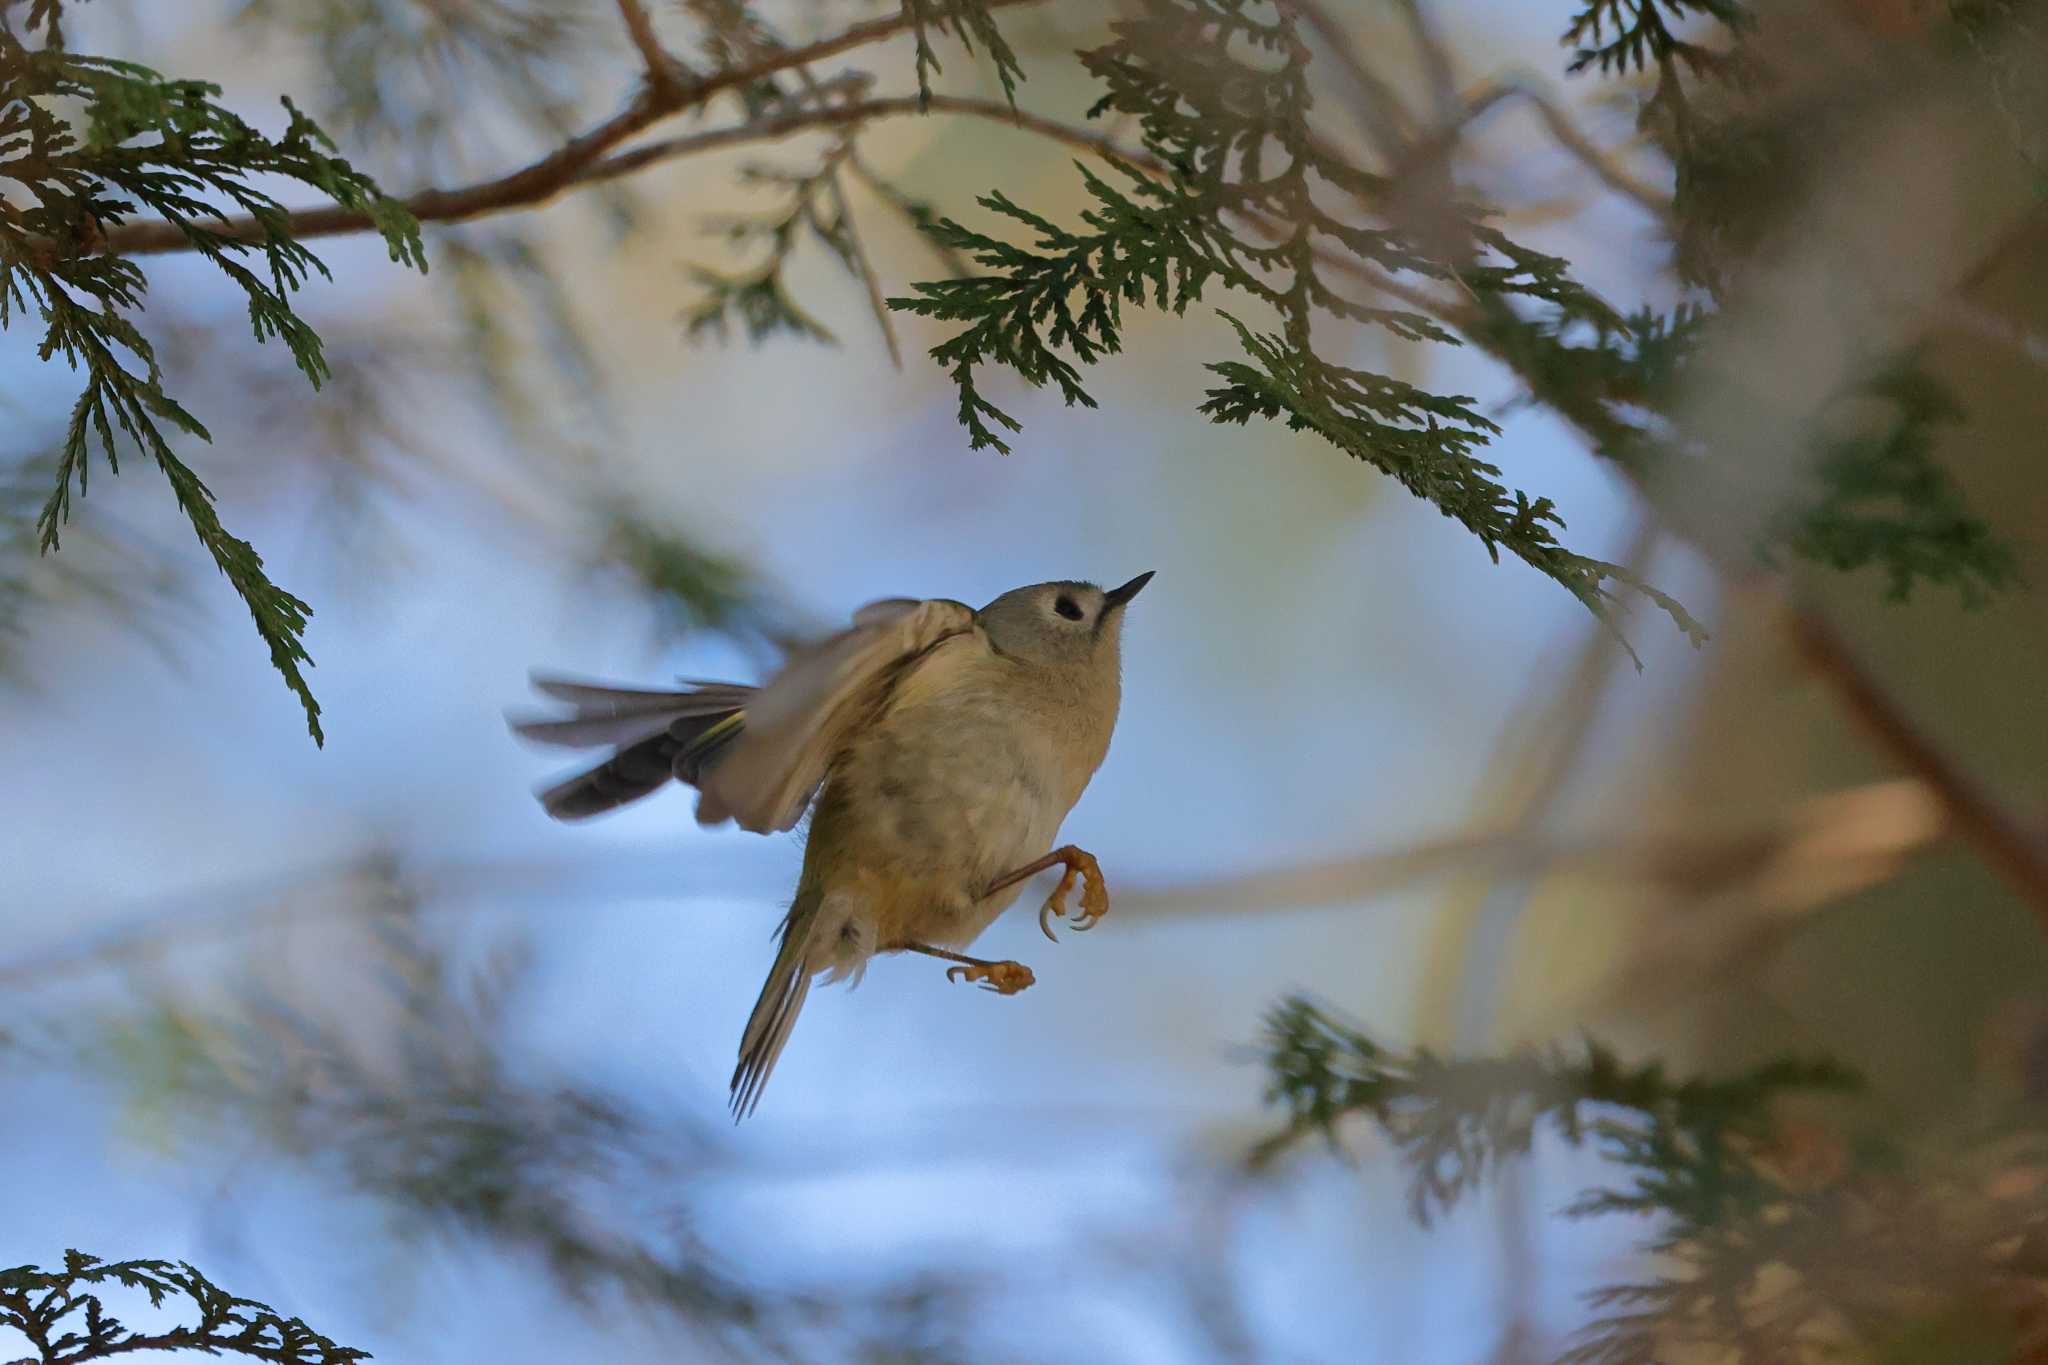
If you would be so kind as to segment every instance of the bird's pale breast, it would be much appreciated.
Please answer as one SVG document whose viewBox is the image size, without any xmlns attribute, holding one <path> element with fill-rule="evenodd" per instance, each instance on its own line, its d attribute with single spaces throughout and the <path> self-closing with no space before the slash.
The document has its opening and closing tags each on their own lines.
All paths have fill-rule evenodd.
<svg viewBox="0 0 2048 1365">
<path fill-rule="evenodd" d="M 1056 708 L 1019 705 L 1014 664 L 965 636 L 927 656 L 900 685 L 887 711 L 853 741 L 832 766 L 812 826 L 806 862 L 826 893 L 850 892 L 874 921 L 877 946 L 906 941 L 963 948 L 1021 893 L 1021 886 L 989 898 L 981 894 L 998 877 L 1045 854 L 1106 748 L 1074 733 Z"/>
</svg>

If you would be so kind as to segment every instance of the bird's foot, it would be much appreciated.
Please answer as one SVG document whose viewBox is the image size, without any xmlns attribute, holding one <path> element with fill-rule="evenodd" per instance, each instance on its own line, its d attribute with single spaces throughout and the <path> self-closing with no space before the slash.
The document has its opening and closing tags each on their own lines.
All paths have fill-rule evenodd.
<svg viewBox="0 0 2048 1365">
<path fill-rule="evenodd" d="M 1098 861 L 1095 856 L 1069 844 L 1049 855 L 1050 861 L 1064 864 L 1062 877 L 1040 910 L 1039 920 L 1041 929 L 1049 940 L 1056 938 L 1050 923 L 1052 917 L 1065 917 L 1068 913 L 1067 899 L 1077 878 L 1082 882 L 1081 909 L 1070 925 L 1075 931 L 1082 932 L 1092 928 L 1108 910 L 1108 892 Z"/>
<path fill-rule="evenodd" d="M 1027 966 L 1015 961 L 1002 961 L 965 963 L 949 967 L 945 973 L 949 981 L 963 981 L 981 984 L 982 988 L 1007 996 L 1016 994 L 1035 984 L 1035 976 Z"/>
</svg>

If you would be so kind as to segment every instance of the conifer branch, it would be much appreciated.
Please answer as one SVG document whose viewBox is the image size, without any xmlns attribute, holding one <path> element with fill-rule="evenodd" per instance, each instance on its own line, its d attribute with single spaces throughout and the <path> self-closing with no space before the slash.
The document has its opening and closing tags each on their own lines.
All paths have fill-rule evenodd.
<svg viewBox="0 0 2048 1365">
<path fill-rule="evenodd" d="M 41 31 L 41 46 L 30 46 L 0 8 L 0 177 L 19 186 L 28 204 L 0 215 L 0 328 L 31 314 L 44 324 L 38 359 L 63 360 L 84 378 L 38 525 L 42 552 L 56 551 L 75 496 L 83 496 L 95 447 L 114 472 L 125 447 L 139 448 L 165 475 L 178 505 L 220 572 L 243 601 L 287 686 L 299 697 L 314 742 L 322 741 L 318 706 L 303 676 L 308 605 L 270 580 L 255 549 L 223 528 L 210 490 L 172 446 L 170 432 L 209 441 L 205 427 L 166 390 L 156 349 L 139 324 L 148 282 L 135 263 L 105 253 L 108 234 L 141 212 L 226 276 L 246 296 L 250 325 L 258 341 L 281 340 L 307 381 L 317 388 L 330 374 L 320 338 L 293 310 L 293 297 L 326 266 L 288 231 L 280 204 L 260 185 L 267 178 L 284 178 L 317 189 L 383 235 L 393 261 L 424 269 L 418 226 L 367 177 L 338 156 L 323 130 L 286 99 L 287 127 L 277 139 L 263 135 L 217 102 L 220 89 L 204 82 L 168 79 L 138 64 L 70 53 L 61 45 L 55 3 L 32 6 L 23 32 Z M 233 239 L 213 230 L 221 199 L 246 211 L 251 229 Z M 78 108 L 75 120 L 56 112 L 66 100 Z"/>
<path fill-rule="evenodd" d="M 891 306 L 964 327 L 931 352 L 960 390 L 959 414 L 973 447 L 1009 448 L 995 428 L 1020 429 L 978 386 L 986 365 L 1008 366 L 1030 385 L 1052 384 L 1068 404 L 1092 405 L 1079 369 L 1120 348 L 1122 308 L 1149 306 L 1181 314 L 1212 289 L 1230 290 L 1278 316 L 1272 332 L 1227 313 L 1246 358 L 1208 366 L 1221 379 L 1200 409 L 1215 422 L 1273 420 L 1316 435 L 1388 475 L 1475 534 L 1491 556 L 1504 550 L 1561 584 L 1605 623 L 1618 586 L 1643 593 L 1697 643 L 1705 632 L 1674 600 L 1613 565 L 1575 553 L 1557 540 L 1563 521 L 1552 501 L 1507 488 L 1477 452 L 1499 429 L 1464 396 L 1432 394 L 1394 378 L 1331 364 L 1316 348 L 1317 321 L 1376 326 L 1410 340 L 1452 341 L 1452 336 L 1426 314 L 1369 305 L 1339 293 L 1318 272 L 1327 252 L 1336 251 L 1382 274 L 1401 273 L 1483 294 L 1501 316 L 1515 317 L 1508 300 L 1548 305 L 1575 321 L 1613 329 L 1621 321 L 1572 279 L 1564 262 L 1520 247 L 1451 194 L 1415 213 L 1397 206 L 1403 192 L 1386 175 L 1358 168 L 1309 127 L 1308 50 L 1298 31 L 1296 4 L 1281 5 L 1271 19 L 1244 0 L 1146 0 L 1135 16 L 1112 25 L 1113 42 L 1082 57 L 1107 90 L 1095 107 L 1138 117 L 1146 150 L 1169 173 L 1161 179 L 1119 166 L 1121 183 L 1081 170 L 1095 207 L 1082 214 L 1085 230 L 1064 229 L 993 192 L 979 202 L 1034 235 L 1024 249 L 947 219 L 930 230 L 939 242 L 978 261 L 987 275 L 925 283 Z M 1335 215 L 1316 197 L 1315 184 L 1331 186 L 1367 208 L 1364 221 Z M 1247 240 L 1233 224 L 1256 222 L 1263 241 Z"/>
<path fill-rule="evenodd" d="M 613 177 L 650 162 L 623 158 L 607 171 L 596 170 L 606 155 L 653 126 L 704 105 L 718 95 L 746 88 L 772 76 L 892 37 L 915 26 L 913 16 L 897 15 L 855 24 L 835 36 L 799 47 L 767 51 L 742 64 L 683 81 L 666 90 L 644 89 L 622 111 L 519 170 L 460 188 L 423 190 L 396 201 L 421 223 L 457 223 L 503 211 L 538 206 L 585 182 Z M 370 216 L 344 208 L 285 211 L 281 220 L 296 239 L 364 232 L 374 225 Z M 143 223 L 107 233 L 105 250 L 114 255 L 143 255 L 188 250 L 190 244 L 163 224 Z M 229 217 L 212 228 L 225 239 L 247 240 L 261 233 L 261 225 L 252 217 Z M 773 136 L 771 119 L 759 133 L 741 127 L 700 149 Z M 982 0 L 988 9 L 1044 3 L 1048 0 Z M 846 122 L 822 117 L 817 123 Z"/>
<path fill-rule="evenodd" d="M 995 68 L 1007 99 L 1014 105 L 1016 86 L 1024 77 L 1019 61 L 989 14 L 990 0 L 902 0 L 903 15 L 909 20 L 916 39 L 915 71 L 920 100 L 928 102 L 931 97 L 930 76 L 942 70 L 928 34 L 950 32 L 971 55 L 975 41 L 980 41 Z"/>
<path fill-rule="evenodd" d="M 15 1365 L 76 1365 L 140 1353 L 188 1352 L 210 1356 L 233 1356 L 284 1365 L 345 1365 L 370 1359 L 368 1352 L 342 1346 L 309 1328 L 301 1319 L 283 1317 L 265 1304 L 227 1293 L 188 1263 L 159 1260 L 106 1261 L 72 1250 L 65 1253 L 62 1270 L 42 1270 L 30 1265 L 0 1270 L 0 1326 L 21 1334 L 37 1352 Z M 137 1332 L 111 1313 L 101 1295 L 109 1288 L 122 1288 L 146 1297 L 152 1309 L 179 1302 L 189 1305 L 195 1322 L 152 1332 Z"/>
<path fill-rule="evenodd" d="M 1844 1067 L 1824 1060 L 1779 1059 L 1727 1081 L 1673 1080 L 1658 1062 L 1630 1068 L 1613 1050 L 1588 1039 L 1580 1050 L 1552 1049 L 1493 1059 L 1446 1058 L 1424 1047 L 1404 1052 L 1385 1047 L 1303 997 L 1293 995 L 1269 1013 L 1267 1024 L 1268 1101 L 1285 1110 L 1284 1127 L 1252 1151 L 1253 1164 L 1264 1164 L 1309 1137 L 1336 1145 L 1348 1120 L 1367 1118 L 1391 1139 L 1410 1168 L 1410 1212 L 1425 1224 L 1450 1209 L 1506 1159 L 1527 1155 L 1538 1132 L 1549 1127 L 1573 1145 L 1591 1138 L 1643 1181 L 1744 1165 L 1740 1144 L 1762 1140 L 1770 1130 L 1768 1106 L 1783 1093 L 1853 1091 L 1861 1081 Z M 1616 1210 L 1645 1192 L 1640 1183 L 1631 1192 L 1595 1191 L 1574 1207 L 1589 1212 Z M 1702 1209 L 1702 1222 L 1714 1222 L 1718 1210 Z M 1598 1116 L 1599 1109 L 1627 1116 L 1619 1120 Z"/>
</svg>

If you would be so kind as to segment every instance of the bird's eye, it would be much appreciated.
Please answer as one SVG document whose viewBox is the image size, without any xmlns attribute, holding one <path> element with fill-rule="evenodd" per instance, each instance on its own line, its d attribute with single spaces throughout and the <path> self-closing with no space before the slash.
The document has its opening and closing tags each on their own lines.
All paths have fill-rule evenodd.
<svg viewBox="0 0 2048 1365">
<path fill-rule="evenodd" d="M 1061 617 L 1075 621 L 1081 620 L 1084 614 L 1082 609 L 1071 597 L 1061 596 L 1056 600 L 1055 610 Z"/>
</svg>

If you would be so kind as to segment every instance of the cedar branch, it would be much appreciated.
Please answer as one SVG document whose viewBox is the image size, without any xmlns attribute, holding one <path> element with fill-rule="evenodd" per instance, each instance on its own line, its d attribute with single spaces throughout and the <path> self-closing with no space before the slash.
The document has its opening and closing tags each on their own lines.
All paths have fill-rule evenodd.
<svg viewBox="0 0 2048 1365">
<path fill-rule="evenodd" d="M 537 206 L 580 184 L 607 176 L 589 174 L 607 154 L 659 122 L 704 105 L 719 94 L 740 89 L 778 73 L 871 44 L 906 30 L 912 21 L 900 14 L 853 25 L 836 35 L 805 46 L 766 52 L 749 62 L 665 86 L 651 82 L 618 113 L 527 166 L 503 176 L 455 189 L 425 189 L 402 202 L 420 222 L 456 223 L 511 209 Z M 130 225 L 107 234 L 106 252 L 122 255 L 161 254 L 189 249 L 189 242 L 175 224 L 156 222 Z M 367 213 L 339 208 L 304 209 L 287 215 L 288 231 L 299 239 L 367 231 L 373 225 Z M 224 218 L 214 229 L 238 240 L 257 240 L 265 231 L 252 217 Z M 729 145 L 774 133 L 747 134 L 731 129 L 713 145 Z M 1041 0 L 986 0 L 992 8 L 1045 3 Z"/>
</svg>

